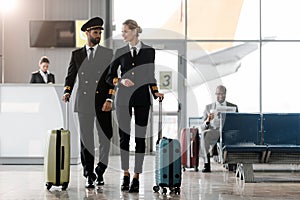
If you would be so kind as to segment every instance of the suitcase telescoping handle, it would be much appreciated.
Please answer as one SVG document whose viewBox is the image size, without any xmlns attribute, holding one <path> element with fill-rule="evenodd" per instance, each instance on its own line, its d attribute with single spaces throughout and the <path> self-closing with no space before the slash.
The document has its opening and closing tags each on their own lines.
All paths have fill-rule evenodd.
<svg viewBox="0 0 300 200">
<path fill-rule="evenodd" d="M 158 139 L 156 143 L 157 144 L 159 144 L 159 142 L 162 137 L 162 98 L 159 98 L 159 113 L 158 128 Z"/>
<path fill-rule="evenodd" d="M 65 103 L 66 101 L 66 114 L 65 112 L 66 116 L 65 119 L 65 123 L 66 123 L 64 127 L 65 127 L 65 130 L 69 130 L 69 101 L 70 99 L 67 95 L 66 99 Z"/>
</svg>

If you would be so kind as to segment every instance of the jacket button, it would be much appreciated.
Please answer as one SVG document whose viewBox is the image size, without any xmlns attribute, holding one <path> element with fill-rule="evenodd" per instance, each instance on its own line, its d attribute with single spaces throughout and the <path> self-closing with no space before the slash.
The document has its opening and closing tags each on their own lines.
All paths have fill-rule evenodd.
<svg viewBox="0 0 300 200">
<path fill-rule="evenodd" d="M 83 94 L 87 94 L 87 92 L 83 92 Z"/>
<path fill-rule="evenodd" d="M 136 73 L 133 72 L 130 74 L 134 75 Z"/>
<path fill-rule="evenodd" d="M 88 82 L 89 81 L 85 81 L 86 85 Z"/>
<path fill-rule="evenodd" d="M 100 92 L 96 91 L 96 95 L 97 94 Z"/>
<path fill-rule="evenodd" d="M 135 63 L 132 63 L 132 66 L 135 66 Z"/>
</svg>

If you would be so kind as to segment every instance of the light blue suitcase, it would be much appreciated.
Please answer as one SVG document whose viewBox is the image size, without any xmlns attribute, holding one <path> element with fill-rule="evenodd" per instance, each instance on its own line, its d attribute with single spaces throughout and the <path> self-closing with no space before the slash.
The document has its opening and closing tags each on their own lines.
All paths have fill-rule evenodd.
<svg viewBox="0 0 300 200">
<path fill-rule="evenodd" d="M 180 142 L 176 139 L 171 139 L 164 137 L 162 139 L 162 131 L 161 133 L 162 127 L 162 103 L 160 99 L 159 104 L 159 129 L 158 140 L 156 145 L 155 172 L 155 178 L 156 184 L 153 188 L 154 192 L 158 192 L 162 187 L 162 193 L 165 194 L 167 193 L 167 188 L 169 188 L 170 192 L 174 192 L 176 194 L 180 194 L 181 178 L 181 147 Z"/>
</svg>

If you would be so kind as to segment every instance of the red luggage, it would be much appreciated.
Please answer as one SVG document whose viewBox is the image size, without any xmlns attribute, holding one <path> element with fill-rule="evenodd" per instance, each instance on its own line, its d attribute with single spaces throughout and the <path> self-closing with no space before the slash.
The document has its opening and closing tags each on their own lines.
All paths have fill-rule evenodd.
<svg viewBox="0 0 300 200">
<path fill-rule="evenodd" d="M 182 159 L 182 163 L 183 171 L 185 171 L 185 168 L 194 168 L 196 172 L 197 171 L 198 171 L 199 160 L 199 156 L 200 140 L 198 128 L 183 128 L 181 134 L 181 139 Z"/>
</svg>

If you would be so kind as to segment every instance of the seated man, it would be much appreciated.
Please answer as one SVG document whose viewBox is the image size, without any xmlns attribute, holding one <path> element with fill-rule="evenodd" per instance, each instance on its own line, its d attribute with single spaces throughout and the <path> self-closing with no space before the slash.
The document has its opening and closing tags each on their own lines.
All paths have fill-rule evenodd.
<svg viewBox="0 0 300 200">
<path fill-rule="evenodd" d="M 204 160 L 204 167 L 202 171 L 203 173 L 210 172 L 211 172 L 210 159 L 210 155 L 209 151 L 210 145 L 214 146 L 217 142 L 220 136 L 219 127 L 220 129 L 220 115 L 216 113 L 215 112 L 218 107 L 225 106 L 236 107 L 236 112 L 238 112 L 238 108 L 237 105 L 225 101 L 226 97 L 226 89 L 223 85 L 219 85 L 216 89 L 216 93 L 215 93 L 217 98 L 216 102 L 206 105 L 203 115 L 204 122 L 201 126 L 201 152 L 203 156 Z"/>
</svg>

